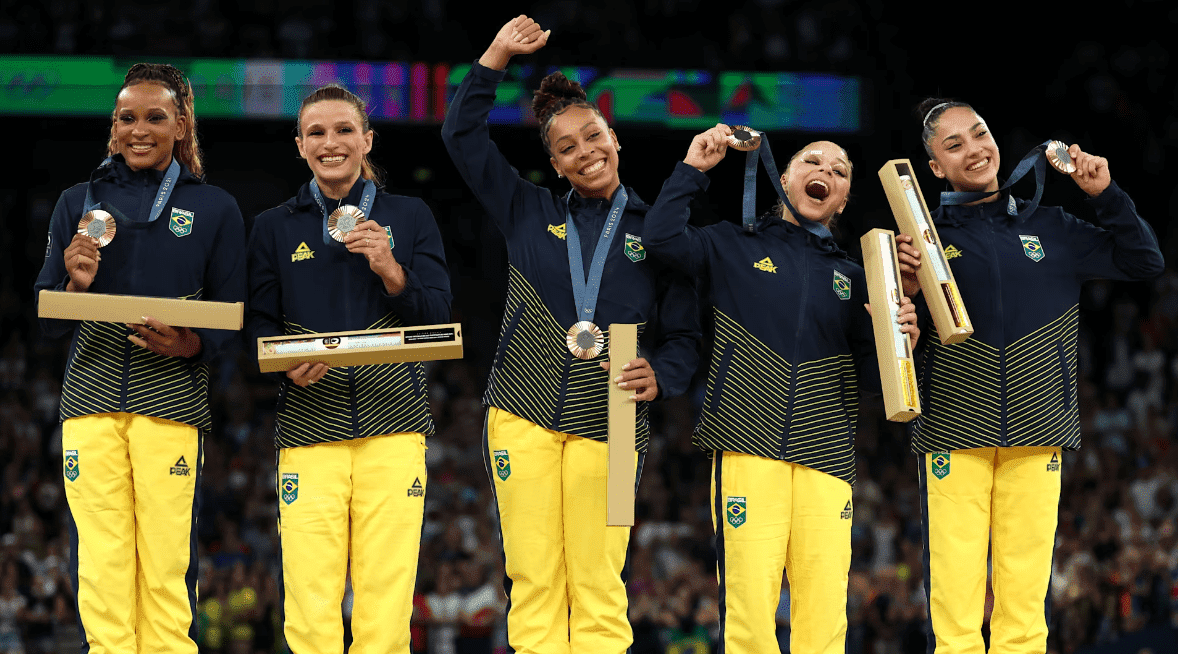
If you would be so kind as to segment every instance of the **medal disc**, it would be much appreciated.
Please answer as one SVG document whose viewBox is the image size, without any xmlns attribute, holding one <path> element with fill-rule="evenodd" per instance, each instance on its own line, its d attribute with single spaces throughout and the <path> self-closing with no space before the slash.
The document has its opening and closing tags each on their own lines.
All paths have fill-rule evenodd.
<svg viewBox="0 0 1178 654">
<path fill-rule="evenodd" d="M 1071 174 L 1076 171 L 1076 167 L 1068 151 L 1068 146 L 1062 142 L 1057 140 L 1052 140 L 1048 145 L 1046 151 L 1046 155 L 1049 162 L 1055 169 L 1064 174 Z"/>
<path fill-rule="evenodd" d="M 357 207 L 353 205 L 343 205 L 334 211 L 328 218 L 327 224 L 329 233 L 335 240 L 342 243 L 346 234 L 353 230 L 359 222 L 365 221 L 365 214 Z"/>
<path fill-rule="evenodd" d="M 734 133 L 726 138 L 728 146 L 741 151 L 749 151 L 756 150 L 759 146 L 761 142 L 761 135 L 757 131 L 745 126 L 736 125 L 732 127 Z"/>
<path fill-rule="evenodd" d="M 95 209 L 85 214 L 79 222 L 77 233 L 86 235 L 97 240 L 99 248 L 111 243 L 115 235 L 116 229 L 115 220 L 111 214 L 101 209 Z"/>
<path fill-rule="evenodd" d="M 589 360 L 598 356 L 604 348 L 604 336 L 602 332 L 594 323 L 587 321 L 580 321 L 572 326 L 568 331 L 566 341 L 569 351 L 575 356 L 584 360 Z"/>
</svg>

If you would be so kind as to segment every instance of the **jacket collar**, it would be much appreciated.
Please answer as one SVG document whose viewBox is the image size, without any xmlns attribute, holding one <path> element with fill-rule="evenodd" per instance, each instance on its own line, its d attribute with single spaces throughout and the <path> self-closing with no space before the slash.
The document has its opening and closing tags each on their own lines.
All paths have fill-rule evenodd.
<svg viewBox="0 0 1178 654">
<path fill-rule="evenodd" d="M 141 183 L 150 182 L 157 185 L 162 182 L 165 171 L 155 169 L 133 170 L 125 163 L 124 157 L 120 154 L 111 156 L 111 162 L 102 168 L 95 177 L 96 180 L 102 179 L 125 184 L 137 182 Z M 180 167 L 180 173 L 177 183 L 189 182 L 200 183 L 201 180 L 194 176 L 183 163 L 179 161 Z"/>
<path fill-rule="evenodd" d="M 785 220 L 775 213 L 768 213 L 761 216 L 756 223 L 756 234 L 763 234 L 784 240 L 803 239 L 811 246 L 822 252 L 845 258 L 849 258 L 847 254 L 839 247 L 832 237 L 819 237 L 799 226 Z"/>
</svg>

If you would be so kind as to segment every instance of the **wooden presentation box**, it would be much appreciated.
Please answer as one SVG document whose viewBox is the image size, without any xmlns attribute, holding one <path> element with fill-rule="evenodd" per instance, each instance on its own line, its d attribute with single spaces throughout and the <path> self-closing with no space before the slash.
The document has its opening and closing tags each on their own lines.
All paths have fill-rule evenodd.
<svg viewBox="0 0 1178 654">
<path fill-rule="evenodd" d="M 169 298 L 42 290 L 38 297 L 38 317 L 45 318 L 137 324 L 142 324 L 145 315 L 173 327 L 242 330 L 244 307 L 242 302 L 235 303 L 189 300 Z"/>
<path fill-rule="evenodd" d="M 878 174 L 901 232 L 912 237 L 914 247 L 921 253 L 921 264 L 917 275 L 940 339 L 943 344 L 958 343 L 967 340 L 974 331 L 944 251 L 909 160 L 898 159 L 889 161 L 880 169 Z"/>
<path fill-rule="evenodd" d="M 335 367 L 463 358 L 461 325 L 457 323 L 446 324 L 339 332 L 289 335 L 257 338 L 259 367 L 262 372 L 285 372 L 304 362 L 322 362 Z"/>
<path fill-rule="evenodd" d="M 862 249 L 872 315 L 873 328 L 887 420 L 906 422 L 920 415 L 920 403 L 910 340 L 907 334 L 900 331 L 900 325 L 896 322 L 902 296 L 902 289 L 894 235 L 890 230 L 873 229 L 861 238 Z"/>
<path fill-rule="evenodd" d="M 634 389 L 622 389 L 612 381 L 623 373 L 622 367 L 637 357 L 637 324 L 610 324 L 609 329 L 609 373 L 607 406 L 608 424 L 607 526 L 634 526 L 636 448 L 635 441 L 636 403 L 629 399 Z"/>
</svg>

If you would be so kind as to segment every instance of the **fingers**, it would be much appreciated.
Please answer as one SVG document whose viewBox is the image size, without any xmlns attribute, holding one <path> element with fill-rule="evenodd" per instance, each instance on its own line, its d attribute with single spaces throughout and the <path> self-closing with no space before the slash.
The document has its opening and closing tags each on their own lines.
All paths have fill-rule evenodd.
<svg viewBox="0 0 1178 654">
<path fill-rule="evenodd" d="M 649 401 L 657 398 L 657 383 L 656 376 L 646 359 L 640 357 L 629 362 L 622 367 L 623 372 L 612 380 L 620 388 L 636 392 L 628 398 L 634 401 Z"/>
<path fill-rule="evenodd" d="M 301 387 L 306 387 L 322 379 L 330 369 L 328 365 L 320 362 L 318 363 L 305 362 L 286 372 L 287 376 L 292 382 Z"/>
<path fill-rule="evenodd" d="M 166 325 L 159 321 L 149 316 L 143 316 L 143 324 L 145 325 L 155 332 L 167 338 L 173 338 L 178 334 L 177 330 L 170 326 Z"/>
</svg>

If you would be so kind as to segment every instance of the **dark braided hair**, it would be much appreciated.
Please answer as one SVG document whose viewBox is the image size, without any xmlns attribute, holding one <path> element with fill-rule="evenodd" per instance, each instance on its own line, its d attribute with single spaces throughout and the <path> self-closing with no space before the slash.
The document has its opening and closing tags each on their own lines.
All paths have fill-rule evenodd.
<svg viewBox="0 0 1178 654">
<path fill-rule="evenodd" d="M 298 113 L 296 128 L 299 138 L 303 137 L 301 122 L 302 116 L 307 107 L 320 101 L 339 100 L 350 103 L 355 108 L 361 123 L 362 133 L 372 132 L 366 108 L 366 103 L 359 97 L 341 85 L 334 83 L 330 83 L 320 87 L 304 99 Z M 361 176 L 365 179 L 371 180 L 379 187 L 383 186 L 384 174 L 382 170 L 371 162 L 369 154 L 365 154 L 361 164 Z"/>
<path fill-rule="evenodd" d="M 939 124 L 939 120 L 943 113 L 949 109 L 957 107 L 963 107 L 976 112 L 971 105 L 959 101 L 930 97 L 921 102 L 916 108 L 918 119 L 922 120 L 921 140 L 930 159 L 935 159 L 932 146 L 932 140 Z"/>
<path fill-rule="evenodd" d="M 198 178 L 203 176 L 202 156 L 197 138 L 197 128 L 194 110 L 192 89 L 190 84 L 179 69 L 168 64 L 144 63 L 137 63 L 130 68 L 119 91 L 140 83 L 156 83 L 171 91 L 178 115 L 186 117 L 187 125 L 185 136 L 175 144 L 174 156 L 188 168 L 191 173 Z M 115 117 L 112 112 L 111 134 L 108 143 L 108 155 L 112 156 L 118 152 L 115 134 Z"/>
<path fill-rule="evenodd" d="M 587 100 L 587 94 L 578 82 L 569 79 L 562 73 L 558 71 L 547 75 L 542 81 L 539 89 L 535 91 L 532 106 L 533 111 L 540 124 L 540 135 L 545 148 L 551 155 L 551 145 L 549 141 L 549 130 L 552 120 L 571 106 L 581 106 L 590 109 L 600 117 L 603 122 L 607 122 L 600 109 Z"/>
</svg>

